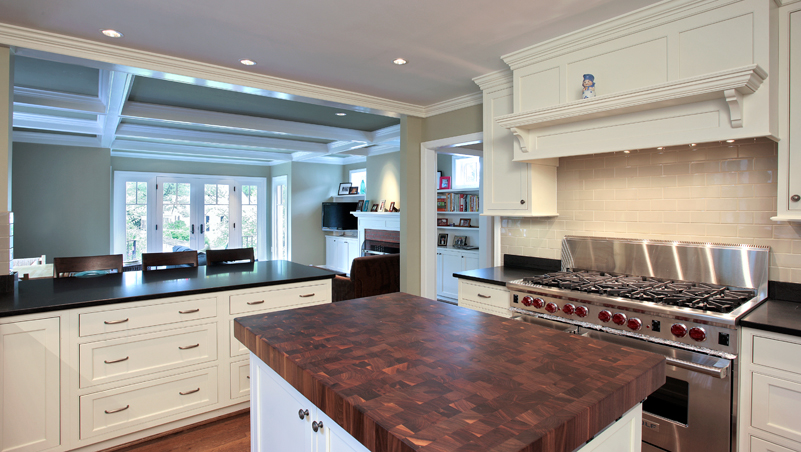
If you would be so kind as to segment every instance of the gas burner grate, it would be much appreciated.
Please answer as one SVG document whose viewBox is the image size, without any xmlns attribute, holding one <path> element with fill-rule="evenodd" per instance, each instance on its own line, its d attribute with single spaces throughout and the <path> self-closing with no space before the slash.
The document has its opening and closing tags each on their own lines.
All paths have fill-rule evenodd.
<svg viewBox="0 0 801 452">
<path fill-rule="evenodd" d="M 755 297 L 755 291 L 741 288 L 734 288 L 708 283 L 667 280 L 643 276 L 617 275 L 603 272 L 585 271 L 566 271 L 550 273 L 535 277 L 523 278 L 525 284 L 551 287 L 609 296 L 626 298 L 638 301 L 655 303 L 679 307 L 722 313 L 728 313 Z"/>
</svg>

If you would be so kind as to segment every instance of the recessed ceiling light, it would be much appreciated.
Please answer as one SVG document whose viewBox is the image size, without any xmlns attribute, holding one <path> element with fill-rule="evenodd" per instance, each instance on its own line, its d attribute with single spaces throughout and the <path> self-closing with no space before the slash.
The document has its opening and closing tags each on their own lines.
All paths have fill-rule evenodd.
<svg viewBox="0 0 801 452">
<path fill-rule="evenodd" d="M 257 65 L 256 64 L 256 62 L 252 60 L 248 59 L 240 59 L 239 62 L 244 65 L 249 66 Z"/>
<path fill-rule="evenodd" d="M 731 139 L 725 141 L 728 143 L 732 143 L 736 141 L 735 140 Z"/>
<path fill-rule="evenodd" d="M 406 60 L 402 58 L 398 58 L 394 60 L 393 63 L 397 65 L 402 65 L 407 64 L 407 60 Z"/>
<path fill-rule="evenodd" d="M 628 154 L 632 151 L 629 150 L 624 150 L 623 153 Z"/>
<path fill-rule="evenodd" d="M 105 30 L 101 30 L 101 31 L 105 36 L 113 38 L 119 38 L 123 37 L 123 34 L 115 30 L 111 29 L 103 29 Z"/>
<path fill-rule="evenodd" d="M 346 113 L 342 112 L 337 112 L 336 115 L 339 116 L 346 116 Z"/>
<path fill-rule="evenodd" d="M 694 143 L 690 144 L 691 147 L 695 147 L 696 145 L 696 143 Z"/>
<path fill-rule="evenodd" d="M 665 148 L 663 147 L 657 147 L 658 150 L 662 150 Z"/>
</svg>

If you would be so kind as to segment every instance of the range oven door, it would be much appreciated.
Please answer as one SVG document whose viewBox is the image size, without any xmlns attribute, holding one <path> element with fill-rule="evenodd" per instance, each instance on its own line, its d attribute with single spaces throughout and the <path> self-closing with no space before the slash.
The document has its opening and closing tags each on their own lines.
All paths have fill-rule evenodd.
<svg viewBox="0 0 801 452">
<path fill-rule="evenodd" d="M 731 452 L 733 432 L 732 386 L 734 361 L 722 358 L 625 337 L 581 328 L 580 332 L 585 336 L 663 355 L 667 358 L 666 374 L 667 380 L 663 386 L 647 398 L 643 405 L 643 418 L 642 425 L 643 451 L 688 452 L 692 451 L 715 452 Z"/>
</svg>

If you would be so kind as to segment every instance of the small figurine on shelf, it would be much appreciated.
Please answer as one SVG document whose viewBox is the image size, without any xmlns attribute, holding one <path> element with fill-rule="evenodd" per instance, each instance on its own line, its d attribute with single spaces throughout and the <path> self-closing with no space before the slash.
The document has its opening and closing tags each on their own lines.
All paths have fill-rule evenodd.
<svg viewBox="0 0 801 452">
<path fill-rule="evenodd" d="M 592 74 L 584 74 L 582 84 L 583 90 L 582 99 L 593 98 L 596 96 L 595 90 L 595 86 L 594 77 Z"/>
</svg>

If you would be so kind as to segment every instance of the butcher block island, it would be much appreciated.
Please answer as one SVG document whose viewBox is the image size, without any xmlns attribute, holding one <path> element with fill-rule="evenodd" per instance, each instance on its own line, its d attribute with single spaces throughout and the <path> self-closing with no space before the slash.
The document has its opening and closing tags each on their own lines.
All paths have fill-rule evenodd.
<svg viewBox="0 0 801 452">
<path fill-rule="evenodd" d="M 640 450 L 641 401 L 665 383 L 665 359 L 660 356 L 406 294 L 398 293 L 235 319 L 234 336 L 251 351 L 251 450 L 390 451 L 614 451 Z"/>
</svg>

